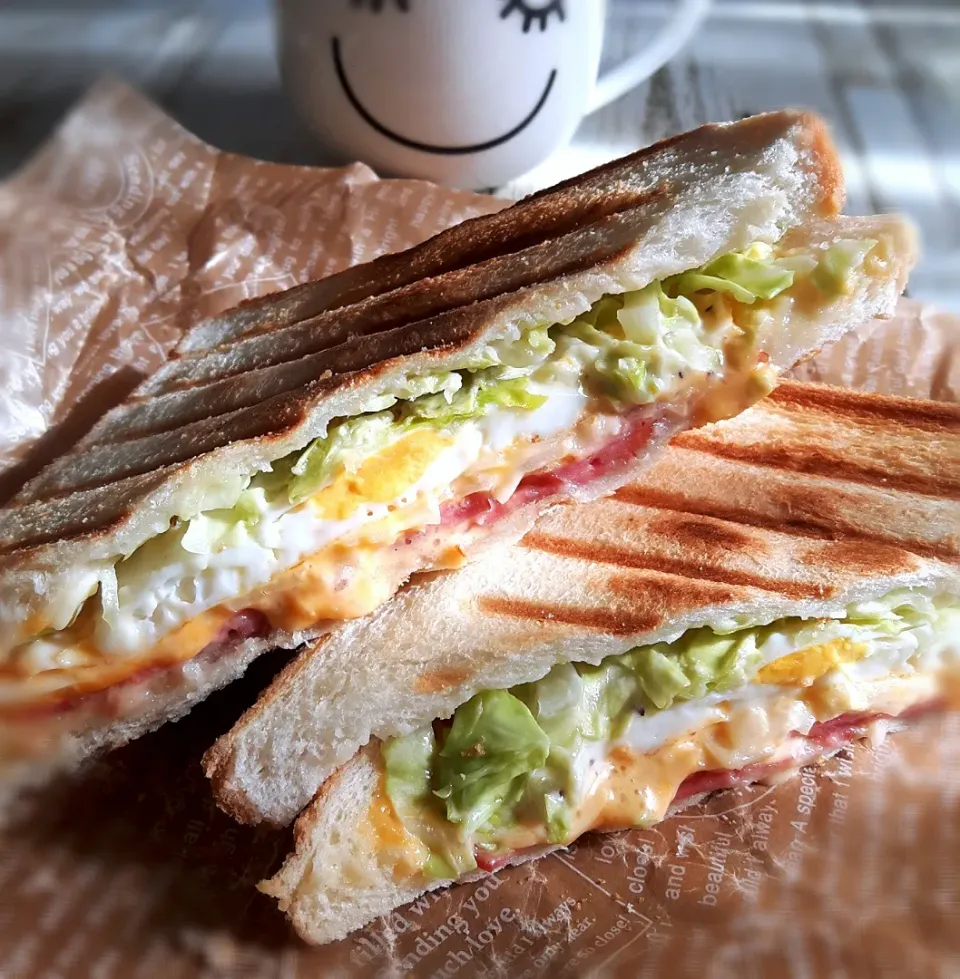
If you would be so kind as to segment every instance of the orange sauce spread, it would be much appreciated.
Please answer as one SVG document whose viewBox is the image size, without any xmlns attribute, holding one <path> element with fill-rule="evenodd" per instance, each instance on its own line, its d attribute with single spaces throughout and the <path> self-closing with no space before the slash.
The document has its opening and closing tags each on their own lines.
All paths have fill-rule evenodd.
<svg viewBox="0 0 960 979">
<path fill-rule="evenodd" d="M 656 824 L 664 818 L 684 779 L 698 772 L 729 767 L 712 749 L 734 747 L 733 724 L 722 719 L 645 755 L 624 744 L 613 746 L 592 785 L 588 787 L 573 818 L 569 842 L 590 831 L 619 829 Z M 960 669 L 933 674 L 873 680 L 862 705 L 854 706 L 839 693 L 831 694 L 829 687 L 809 687 L 798 695 L 820 721 L 828 721 L 853 709 L 895 717 L 920 704 L 940 701 L 949 709 L 960 709 Z M 756 744 L 738 744 L 741 767 L 774 759 L 775 753 L 787 743 L 791 731 L 773 723 Z M 498 851 L 520 850 L 546 843 L 546 827 L 540 824 L 519 825 L 500 838 Z"/>
<path fill-rule="evenodd" d="M 750 746 L 734 745 L 733 728 L 728 721 L 719 721 L 705 729 L 675 741 L 652 753 L 641 756 L 626 745 L 615 746 L 609 754 L 606 770 L 584 799 L 574 823 L 573 837 L 597 829 L 615 829 L 657 822 L 663 818 L 684 780 L 697 772 L 726 767 L 713 751 L 712 747 L 749 749 L 752 756 L 743 763 L 750 764 L 768 760 L 789 736 L 790 732 L 772 727 L 767 737 Z M 960 671 L 951 675 L 903 678 L 875 681 L 866 711 L 895 716 L 920 703 L 946 696 L 953 690 L 955 704 L 960 704 Z M 799 696 L 820 720 L 830 720 L 851 709 L 851 704 L 840 699 L 842 695 L 830 696 L 828 687 L 812 687 Z"/>
<path fill-rule="evenodd" d="M 578 835 L 594 829 L 611 830 L 658 821 L 663 818 L 680 785 L 687 776 L 710 765 L 707 750 L 695 736 L 672 742 L 660 750 L 644 755 L 639 754 L 627 746 L 621 745 L 614 748 L 608 758 L 608 768 L 581 805 L 574 824 L 574 832 Z"/>
<path fill-rule="evenodd" d="M 217 639 L 236 612 L 249 609 L 263 614 L 272 629 L 295 633 L 324 621 L 350 619 L 366 615 L 390 597 L 404 575 L 402 567 L 391 568 L 388 550 L 418 513 L 400 510 L 365 526 L 354 536 L 338 540 L 276 575 L 261 588 L 203 612 L 170 633 L 142 654 L 114 659 L 99 647 L 94 629 L 100 606 L 96 596 L 88 600 L 76 621 L 57 635 L 58 642 L 70 653 L 70 665 L 38 670 L 27 653 L 28 642 L 14 651 L 9 665 L 0 666 L 0 678 L 14 680 L 20 686 L 14 710 L 63 702 L 77 696 L 116 685 L 147 670 L 190 660 Z M 453 440 L 430 431 L 415 431 L 365 461 L 356 472 L 344 475 L 305 501 L 324 520 L 345 520 L 362 505 L 390 503 L 416 484 Z M 452 548 L 437 556 L 437 567 L 456 567 L 464 561 L 462 551 Z M 39 615 L 27 624 L 26 635 L 40 636 L 48 626 Z"/>
<path fill-rule="evenodd" d="M 15 676 L 24 689 L 25 696 L 8 705 L 0 705 L 0 715 L 8 711 L 16 714 L 33 707 L 41 708 L 49 704 L 57 704 L 111 687 L 147 670 L 169 666 L 189 658 L 215 640 L 222 627 L 235 613 L 223 607 L 217 607 L 186 623 L 166 636 L 146 654 L 116 662 L 105 662 L 92 640 L 89 629 L 79 619 L 69 630 L 73 647 L 80 652 L 101 660 L 93 665 L 84 665 L 43 671 L 44 693 L 31 696 L 31 676 L 17 676 L 14 667 L 3 671 L 5 678 Z M 61 679 L 64 683 L 49 691 L 47 681 Z"/>
<path fill-rule="evenodd" d="M 264 613 L 273 627 L 294 632 L 328 619 L 351 619 L 367 614 L 388 598 L 392 592 L 392 583 L 379 567 L 377 557 L 383 555 L 380 546 L 335 543 L 276 576 L 264 587 L 233 603 L 237 608 L 253 608 Z"/>
<path fill-rule="evenodd" d="M 394 876 L 398 879 L 410 877 L 418 873 L 429 858 L 429 849 L 420 839 L 406 828 L 396 813 L 385 787 L 385 774 L 381 772 L 379 784 L 368 810 L 368 827 L 373 839 L 373 850 L 377 853 L 379 862 L 391 868 Z"/>
<path fill-rule="evenodd" d="M 395 584 L 377 563 L 376 555 L 383 552 L 377 546 L 334 544 L 275 577 L 268 585 L 235 601 L 210 608 L 166 635 L 146 653 L 110 662 L 94 641 L 94 620 L 100 606 L 92 600 L 73 624 L 61 634 L 65 644 L 88 659 L 87 663 L 29 675 L 15 661 L 0 674 L 21 684 L 24 694 L 13 706 L 17 713 L 27 706 L 67 700 L 116 685 L 148 669 L 169 666 L 192 659 L 219 636 L 222 630 L 239 609 L 254 609 L 265 615 L 271 628 L 295 632 L 327 619 L 339 620 L 359 617 L 370 612 L 389 597 Z M 39 681 L 31 695 L 31 681 L 35 675 Z M 50 685 L 58 679 L 63 681 L 50 693 Z"/>
</svg>

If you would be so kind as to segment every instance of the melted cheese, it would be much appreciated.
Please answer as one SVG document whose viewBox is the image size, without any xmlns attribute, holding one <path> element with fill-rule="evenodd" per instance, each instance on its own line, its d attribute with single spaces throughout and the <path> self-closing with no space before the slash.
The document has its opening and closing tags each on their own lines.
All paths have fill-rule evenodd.
<svg viewBox="0 0 960 979">
<path fill-rule="evenodd" d="M 0 672 L 0 714 L 7 707 L 17 714 L 106 689 L 129 680 L 145 671 L 172 665 L 190 658 L 216 639 L 224 625 L 236 613 L 225 607 L 217 607 L 192 620 L 169 634 L 145 655 L 118 661 L 105 661 L 90 636 L 89 629 L 81 623 L 70 630 L 72 658 L 76 665 L 48 670 L 33 676 L 19 674 L 9 667 Z"/>
<path fill-rule="evenodd" d="M 724 718 L 648 753 L 639 753 L 628 744 L 618 744 L 609 748 L 574 817 L 569 842 L 590 831 L 653 825 L 664 818 L 684 779 L 698 772 L 785 761 L 798 746 L 792 735 L 796 729 L 797 708 L 819 721 L 828 721 L 849 711 L 898 715 L 918 704 L 929 702 L 957 691 L 957 681 L 948 674 L 919 674 L 862 684 L 854 697 L 826 696 L 816 688 L 783 691 L 764 707 L 756 705 L 738 708 L 723 704 Z M 547 842 L 544 826 L 529 826 L 510 831 L 499 843 L 503 849 L 521 849 Z M 737 756 L 736 766 L 728 763 L 731 748 Z"/>
<path fill-rule="evenodd" d="M 293 633 L 331 619 L 348 619 L 366 615 L 388 598 L 394 589 L 393 579 L 382 570 L 382 545 L 359 542 L 352 545 L 335 544 L 276 577 L 266 588 L 207 610 L 165 636 L 144 655 L 115 660 L 104 657 L 94 639 L 87 615 L 64 633 L 63 642 L 70 649 L 72 665 L 31 675 L 9 667 L 0 673 L 0 703 L 15 703 L 18 710 L 51 694 L 58 700 L 99 690 L 118 684 L 149 668 L 167 666 L 193 658 L 216 639 L 238 609 L 254 609 L 265 614 L 272 629 Z M 437 562 L 455 566 L 464 559 L 458 550 Z"/>
<path fill-rule="evenodd" d="M 380 544 L 362 542 L 353 545 L 335 544 L 275 577 L 267 586 L 233 604 L 263 612 L 273 628 L 291 632 L 300 631 L 323 621 L 356 618 L 369 613 L 389 597 L 395 588 L 392 578 L 381 569 L 382 549 Z"/>
<path fill-rule="evenodd" d="M 623 419 L 587 407 L 587 398 L 577 390 L 539 385 L 545 403 L 532 411 L 497 410 L 452 430 L 413 429 L 365 459 L 301 504 L 293 504 L 284 493 L 259 498 L 257 520 L 236 522 L 212 514 L 158 536 L 117 566 L 115 580 L 94 578 L 84 593 L 98 614 L 94 630 L 81 636 L 66 624 L 39 636 L 53 624 L 49 617 L 35 616 L 25 630 L 10 630 L 0 638 L 0 671 L 28 678 L 57 672 L 56 685 L 64 687 L 64 670 L 124 660 L 137 665 L 188 622 L 203 623 L 214 609 L 268 606 L 279 628 L 303 628 L 306 617 L 349 618 L 367 612 L 392 592 L 388 576 L 377 573 L 374 545 L 389 563 L 395 542 L 439 523 L 444 502 L 485 491 L 502 500 L 510 496 L 523 476 L 569 456 L 587 455 L 617 435 Z M 184 658 L 198 651 L 186 643 Z"/>
</svg>

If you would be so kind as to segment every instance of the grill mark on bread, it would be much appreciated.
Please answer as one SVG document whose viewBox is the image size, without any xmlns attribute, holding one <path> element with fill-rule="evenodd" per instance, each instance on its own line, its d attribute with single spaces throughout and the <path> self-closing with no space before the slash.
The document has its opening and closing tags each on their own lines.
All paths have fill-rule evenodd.
<svg viewBox="0 0 960 979">
<path fill-rule="evenodd" d="M 660 618 L 655 614 L 618 609 L 610 607 L 592 608 L 487 596 L 481 596 L 477 603 L 478 610 L 484 614 L 535 622 L 541 624 L 573 625 L 579 628 L 599 630 L 614 635 L 627 635 L 649 631 L 660 625 Z"/>
<path fill-rule="evenodd" d="M 714 195 L 763 177 L 758 192 L 766 202 L 781 195 L 788 224 L 802 225 L 815 214 L 834 215 L 839 211 L 841 185 L 837 161 L 817 117 L 806 114 L 783 112 L 758 117 L 730 126 L 708 126 L 647 149 L 543 192 L 501 213 L 467 222 L 416 247 L 291 290 L 255 300 L 194 326 L 180 343 L 172 359 L 199 361 L 215 348 L 226 348 L 249 333 L 285 327 L 327 310 L 341 308 L 433 274 L 430 270 L 466 266 L 556 235 L 558 231 L 595 222 L 622 207 L 644 206 L 645 195 L 667 197 L 662 206 L 696 210 L 704 188 Z M 268 390 L 259 404 L 218 418 L 195 421 L 168 431 L 177 451 L 168 454 L 141 435 L 129 442 L 131 398 L 108 414 L 80 445 L 26 486 L 0 521 L 0 535 L 8 540 L 46 533 L 48 542 L 33 555 L 17 544 L 17 567 L 54 558 L 40 551 L 56 551 L 56 563 L 72 560 L 84 547 L 97 546 L 128 529 L 123 548 L 134 548 L 143 542 L 143 504 L 147 498 L 167 516 L 179 489 L 177 479 L 192 479 L 194 468 L 207 479 L 218 466 L 229 468 L 250 457 L 259 465 L 299 447 L 319 432 L 319 422 L 341 416 L 343 411 L 324 413 L 326 399 L 308 389 L 286 405 L 287 420 L 257 429 L 243 411 L 274 413 L 277 404 Z M 130 452 L 150 452 L 150 461 L 123 469 L 122 483 L 104 471 L 116 456 L 92 454 L 110 448 L 109 439 L 116 436 Z M 339 380 L 344 386 L 335 391 L 341 402 L 355 389 L 376 389 L 369 376 L 384 370 L 400 371 L 396 360 Z M 460 369 L 455 356 L 438 357 L 437 337 L 431 335 L 413 360 L 417 371 L 430 371 L 438 360 L 447 369 Z M 122 487 L 148 483 L 134 476 L 152 466 L 167 466 L 161 487 L 126 493 Z M 96 518 L 81 513 L 83 488 L 111 497 L 114 506 L 98 506 Z M 55 499 L 38 524 L 30 504 Z M 482 323 L 483 334 L 497 335 L 502 323 Z M 316 422 L 298 443 L 296 435 L 309 417 Z M 656 232 L 670 226 L 667 217 L 654 217 Z M 213 427 L 225 428 L 220 446 L 211 437 Z M 731 215 L 731 227 L 743 227 L 743 215 Z M 610 273 L 622 278 L 627 272 L 611 262 Z M 569 285 L 594 296 L 583 281 Z M 270 449 L 275 441 L 283 442 L 283 449 Z"/>
<path fill-rule="evenodd" d="M 811 113 L 773 113 L 739 121 L 735 136 L 729 126 L 709 124 L 653 144 L 634 153 L 537 192 L 507 208 L 468 219 L 403 252 L 382 256 L 364 265 L 347 268 L 321 280 L 296 286 L 282 293 L 253 299 L 190 330 L 172 355 L 180 359 L 202 356 L 246 337 L 298 323 L 328 311 L 359 303 L 423 278 L 471 267 L 478 262 L 504 257 L 564 234 L 577 227 L 644 204 L 660 195 L 670 196 L 676 191 L 671 178 L 650 186 L 645 161 L 660 155 L 673 157 L 676 170 L 686 165 L 709 171 L 705 161 L 723 154 L 747 158 L 759 144 L 794 140 L 806 157 L 798 163 L 808 173 L 820 216 L 837 215 L 842 206 L 842 179 L 836 154 L 822 121 Z"/>
<path fill-rule="evenodd" d="M 140 392 L 152 395 L 192 389 L 266 367 L 278 365 L 349 342 L 429 320 L 433 317 L 528 289 L 620 257 L 649 221 L 651 216 L 645 205 L 654 200 L 660 210 L 664 205 L 665 186 L 660 186 L 624 210 L 603 216 L 593 224 L 568 228 L 565 237 L 537 243 L 529 248 L 480 261 L 468 267 L 443 271 L 430 278 L 418 280 L 397 289 L 290 324 L 247 334 L 226 348 L 196 354 L 174 360 L 154 374 Z"/>
<path fill-rule="evenodd" d="M 816 384 L 785 382 L 768 395 L 769 400 L 787 409 L 822 411 L 834 416 L 845 415 L 860 418 L 867 417 L 896 423 L 901 426 L 924 430 L 960 430 L 960 404 L 955 404 L 878 395 Z"/>
<path fill-rule="evenodd" d="M 700 549 L 704 546 L 712 549 L 739 552 L 761 557 L 769 553 L 769 548 L 764 540 L 756 535 L 752 535 L 739 528 L 727 524 L 723 521 L 708 517 L 700 519 L 663 515 L 651 519 L 647 525 L 649 530 L 667 539 L 673 540 L 681 548 Z"/>
<path fill-rule="evenodd" d="M 438 693 L 461 684 L 470 679 L 474 671 L 465 669 L 446 668 L 427 671 L 416 678 L 414 686 L 416 693 Z"/>
<path fill-rule="evenodd" d="M 185 464 L 222 446 L 253 439 L 277 439 L 300 426 L 317 397 L 337 389 L 348 389 L 391 369 L 392 361 L 373 358 L 369 366 L 355 371 L 350 361 L 339 362 L 335 378 L 327 368 L 325 380 L 297 386 L 292 390 L 224 414 L 204 412 L 201 418 L 165 431 L 154 431 L 145 435 L 135 430 L 127 433 L 127 437 L 111 441 L 98 437 L 89 444 L 79 443 L 84 452 L 79 459 L 69 456 L 48 467 L 29 487 L 29 501 L 50 500 L 76 492 L 96 489 L 120 480 L 148 473 L 156 468 Z M 426 327 L 405 338 L 404 342 L 410 354 L 422 348 Z M 428 351 L 435 356 L 448 353 L 447 345 Z M 456 337 L 451 347 L 467 341 L 461 337 Z"/>
<path fill-rule="evenodd" d="M 749 595 L 744 589 L 728 587 L 718 583 L 644 571 L 611 575 L 607 583 L 607 590 L 619 598 L 627 598 L 634 602 L 641 601 L 646 605 L 657 609 L 657 628 L 669 618 L 680 614 L 687 610 L 733 602 Z"/>
<path fill-rule="evenodd" d="M 129 449 L 137 440 L 184 432 L 192 424 L 203 425 L 215 432 L 221 431 L 219 420 L 231 415 L 234 425 L 246 417 L 255 427 L 229 439 L 222 437 L 201 442 L 202 447 L 187 455 L 173 454 L 157 463 L 125 459 L 124 478 L 172 462 L 183 462 L 235 440 L 277 434 L 297 426 L 312 399 L 353 385 L 389 368 L 391 360 L 424 352 L 438 356 L 477 340 L 490 316 L 509 311 L 510 305 L 523 299 L 509 293 L 444 312 L 428 320 L 411 323 L 384 333 L 355 337 L 329 350 L 323 350 L 304 358 L 263 368 L 263 372 L 288 372 L 278 385 L 255 375 L 257 371 L 198 384 L 196 388 L 166 391 L 150 400 L 140 399 L 118 416 L 108 415 L 89 437 L 92 452 L 123 446 Z M 48 499 L 80 489 L 90 489 L 111 482 L 111 478 L 69 480 L 82 467 L 69 457 L 53 465 L 31 486 L 35 499 Z M 273 412 L 282 405 L 303 405 L 292 424 L 274 428 L 264 416 L 263 387 L 273 390 Z M 636 234 L 636 229 L 626 224 L 606 260 L 617 261 Z M 176 400 L 177 411 L 166 412 L 164 398 Z M 583 260 L 583 267 L 593 267 L 598 259 L 595 253 Z M 142 461 L 151 458 L 148 453 L 135 453 Z M 66 479 L 58 479 L 58 470 L 68 475 Z M 310 382 L 325 374 L 327 380 Z M 145 423 L 136 424 L 140 416 L 145 416 Z M 210 391 L 220 384 L 223 391 Z"/>
<path fill-rule="evenodd" d="M 423 279 L 469 269 L 482 262 L 505 258 L 571 232 L 586 223 L 592 223 L 674 193 L 673 181 L 662 180 L 651 187 L 628 177 L 641 160 L 662 148 L 660 143 L 652 146 L 532 195 L 500 210 L 468 219 L 403 252 L 385 255 L 359 266 L 350 267 L 318 281 L 306 283 L 277 294 L 251 299 L 199 326 L 183 339 L 172 355 L 179 359 L 201 358 L 211 352 L 231 346 L 239 340 L 289 327 L 321 315 L 369 300 Z M 570 194 L 562 207 L 555 206 L 555 199 L 574 186 L 580 191 L 579 198 Z M 613 182 L 616 186 L 601 195 L 592 192 L 592 185 Z M 796 122 L 809 126 L 813 117 L 804 117 Z M 702 140 L 706 129 L 695 131 Z M 617 179 L 618 174 L 626 175 L 628 179 Z"/>
<path fill-rule="evenodd" d="M 235 413 L 227 425 L 210 425 L 206 419 L 180 429 L 167 438 L 164 433 L 134 438 L 131 442 L 87 447 L 85 459 L 68 457 L 69 466 L 66 461 L 51 467 L 31 488 L 29 502 L 47 502 L 76 493 L 103 488 L 123 480 L 147 475 L 155 469 L 175 466 L 181 469 L 192 460 L 209 452 L 227 442 L 254 439 L 278 438 L 301 423 L 307 410 L 307 395 L 282 396 L 261 404 L 258 411 L 241 410 Z M 118 452 L 136 445 L 137 452 Z M 101 464 L 99 471 L 94 466 Z"/>
<path fill-rule="evenodd" d="M 846 482 L 863 484 L 910 492 L 925 496 L 960 500 L 960 479 L 932 474 L 907 473 L 893 466 L 871 465 L 857 462 L 848 455 L 820 447 L 783 447 L 766 442 L 750 444 L 728 442 L 701 431 L 681 433 L 672 440 L 672 446 L 738 462 Z"/>
<path fill-rule="evenodd" d="M 466 311 L 460 324 L 449 325 L 442 316 L 388 333 L 362 339 L 362 344 L 347 343 L 286 363 L 256 369 L 241 375 L 211 382 L 192 389 L 168 392 L 132 405 L 121 418 L 104 420 L 104 431 L 98 433 L 97 446 L 118 445 L 131 440 L 175 431 L 195 422 L 212 421 L 242 412 L 259 413 L 264 407 L 263 389 L 271 390 L 273 397 L 302 397 L 304 401 L 345 391 L 390 369 L 397 360 L 414 354 L 443 355 L 472 342 L 482 330 L 477 321 L 491 312 L 487 307 Z M 430 345 L 428 340 L 442 329 L 446 338 L 444 343 Z M 165 410 L 169 403 L 175 404 L 176 413 Z"/>
<path fill-rule="evenodd" d="M 862 575 L 893 575 L 913 570 L 917 567 L 916 557 L 901 548 L 867 541 L 842 541 L 811 546 L 797 557 L 800 562 L 813 567 L 823 567 L 838 571 Z"/>
<path fill-rule="evenodd" d="M 29 503 L 13 511 L 8 521 L 0 524 L 0 555 L 11 555 L 58 540 L 63 536 L 62 530 L 49 515 L 57 505 L 56 501 L 38 500 Z M 88 516 L 88 522 L 94 529 L 86 531 L 89 538 L 107 535 L 130 516 L 133 506 L 117 507 L 113 493 L 108 495 L 104 490 L 92 490 L 90 498 L 83 500 Z M 146 493 L 162 483 L 168 472 L 162 469 L 145 475 L 136 476 L 115 485 L 118 493 Z"/>
<path fill-rule="evenodd" d="M 692 580 L 757 589 L 797 599 L 830 597 L 836 589 L 816 583 L 770 578 L 719 564 L 712 564 L 706 557 L 690 560 L 621 547 L 591 540 L 577 540 L 550 535 L 534 531 L 523 538 L 519 546 L 585 562 L 594 563 L 625 569 L 645 570 Z"/>
<path fill-rule="evenodd" d="M 472 343 L 482 331 L 482 321 L 493 315 L 509 315 L 511 305 L 517 305 L 518 316 L 524 289 L 549 281 L 540 277 L 518 289 L 471 300 L 439 310 L 430 318 L 405 321 L 403 315 L 384 321 L 382 329 L 368 330 L 362 328 L 333 346 L 322 345 L 315 350 L 299 348 L 283 358 L 272 357 L 222 373 L 158 384 L 147 397 L 140 393 L 114 431 L 100 432 L 98 445 L 117 444 L 139 437 L 167 432 L 201 419 L 213 419 L 238 410 L 258 410 L 265 387 L 278 395 L 317 381 L 314 393 L 332 392 L 343 386 L 349 373 L 359 378 L 369 376 L 387 356 L 394 358 L 429 350 L 435 354 Z M 595 266 L 600 261 L 619 261 L 630 244 L 616 241 L 616 251 L 606 247 L 575 263 L 551 270 L 552 280 Z M 386 312 L 404 307 L 390 294 Z M 444 344 L 436 344 L 436 337 L 444 337 Z M 174 412 L 166 410 L 167 404 L 176 406 Z M 313 346 L 308 335 L 307 348 Z"/>
<path fill-rule="evenodd" d="M 960 545 L 926 541 L 913 537 L 895 537 L 870 533 L 838 517 L 830 501 L 831 495 L 824 487 L 817 486 L 808 494 L 805 489 L 776 487 L 777 501 L 787 512 L 799 510 L 804 513 L 804 518 L 764 515 L 751 508 L 707 499 L 703 500 L 688 498 L 681 493 L 662 490 L 646 485 L 629 485 L 616 491 L 612 499 L 627 505 L 707 517 L 741 526 L 747 526 L 791 536 L 829 541 L 854 540 L 900 548 L 922 557 L 953 561 L 960 559 Z M 819 508 L 823 519 L 815 519 L 808 510 L 807 502 Z"/>
</svg>

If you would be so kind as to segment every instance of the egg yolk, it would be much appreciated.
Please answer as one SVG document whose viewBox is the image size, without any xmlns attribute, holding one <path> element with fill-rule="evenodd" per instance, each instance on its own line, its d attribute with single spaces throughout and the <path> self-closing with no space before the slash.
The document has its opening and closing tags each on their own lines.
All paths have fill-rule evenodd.
<svg viewBox="0 0 960 979">
<path fill-rule="evenodd" d="M 856 662 L 866 655 L 868 648 L 866 644 L 852 641 L 846 638 L 839 638 L 827 643 L 806 648 L 767 664 L 756 675 L 755 682 L 764 684 L 808 686 L 825 674 L 843 664 Z"/>
<path fill-rule="evenodd" d="M 425 429 L 415 431 L 388 446 L 380 452 L 364 461 L 355 473 L 346 473 L 311 498 L 310 504 L 322 518 L 336 521 L 346 519 L 362 505 L 372 503 L 392 503 L 422 479 L 436 459 L 453 443 L 452 439 Z"/>
</svg>

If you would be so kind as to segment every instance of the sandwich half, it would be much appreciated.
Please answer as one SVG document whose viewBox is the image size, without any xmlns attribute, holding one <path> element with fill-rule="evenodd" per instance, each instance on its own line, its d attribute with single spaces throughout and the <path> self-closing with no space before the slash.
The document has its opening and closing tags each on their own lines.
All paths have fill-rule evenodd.
<svg viewBox="0 0 960 979">
<path fill-rule="evenodd" d="M 263 890 L 275 897 L 308 942 L 330 942 L 429 889 L 538 856 L 589 831 L 651 826 L 675 809 L 721 787 L 784 776 L 856 739 L 874 737 L 920 713 L 960 702 L 960 407 L 788 383 L 742 416 L 680 436 L 645 476 L 610 499 L 551 511 L 522 541 L 450 576 L 410 586 L 381 610 L 320 640 L 277 679 L 259 704 L 208 754 L 207 766 L 222 804 L 248 817 L 284 822 L 317 792 L 296 823 L 294 852 Z"/>
<path fill-rule="evenodd" d="M 780 371 L 869 317 L 891 313 L 914 256 L 913 234 L 899 218 L 838 218 L 841 190 L 837 159 L 818 120 L 802 114 L 778 113 L 678 136 L 494 214 L 469 221 L 410 250 L 249 305 L 197 326 L 185 336 L 174 357 L 67 454 L 45 469 L 0 516 L 0 760 L 9 773 L 24 759 L 73 754 L 116 744 L 181 713 L 271 647 L 294 647 L 341 620 L 369 613 L 415 572 L 455 568 L 492 540 L 516 540 L 552 502 L 598 498 L 624 482 L 676 432 L 743 409 L 770 389 Z"/>
</svg>

